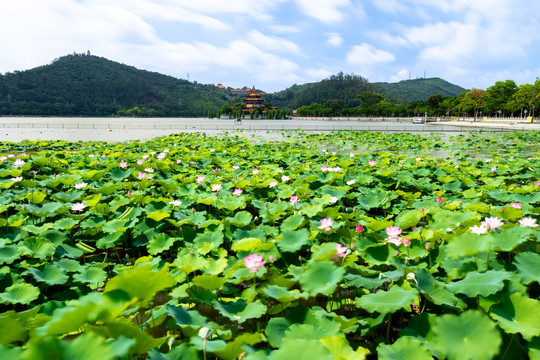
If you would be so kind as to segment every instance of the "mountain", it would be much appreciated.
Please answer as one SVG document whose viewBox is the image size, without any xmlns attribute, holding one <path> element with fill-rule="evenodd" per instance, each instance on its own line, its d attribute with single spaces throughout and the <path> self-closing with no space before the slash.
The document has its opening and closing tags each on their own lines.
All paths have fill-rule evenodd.
<svg viewBox="0 0 540 360">
<path fill-rule="evenodd" d="M 171 116 L 198 117 L 228 108 L 243 99 L 213 85 L 200 84 L 153 72 L 143 70 L 96 56 L 75 53 L 52 60 L 50 64 L 24 71 L 17 71 L 0 75 L 0 115 L 69 116 Z M 319 82 L 293 86 L 274 94 L 264 94 L 262 98 L 281 109 L 295 109 L 317 103 L 333 108 L 356 108 L 362 103 L 358 95 L 382 96 L 388 100 L 396 100 L 402 102 L 425 100 L 431 95 L 456 96 L 466 90 L 438 78 L 409 80 L 393 83 L 369 83 L 367 79 L 355 74 L 345 74 L 341 72 Z"/>
<path fill-rule="evenodd" d="M 405 80 L 395 83 L 378 82 L 373 84 L 382 89 L 383 92 L 389 95 L 396 100 L 400 102 L 426 101 L 432 95 L 440 94 L 443 96 L 448 96 L 455 97 L 467 90 L 459 86 L 450 83 L 440 78 L 418 78 L 420 79 Z"/>
<path fill-rule="evenodd" d="M 51 64 L 24 71 L 18 71 L 0 76 L 0 114 L 27 115 L 82 115 L 105 116 L 116 114 L 140 115 L 157 116 L 202 116 L 206 110 L 219 110 L 229 99 L 212 85 L 199 84 L 149 71 L 141 70 L 100 57 L 84 54 L 72 54 L 54 60 Z"/>
</svg>

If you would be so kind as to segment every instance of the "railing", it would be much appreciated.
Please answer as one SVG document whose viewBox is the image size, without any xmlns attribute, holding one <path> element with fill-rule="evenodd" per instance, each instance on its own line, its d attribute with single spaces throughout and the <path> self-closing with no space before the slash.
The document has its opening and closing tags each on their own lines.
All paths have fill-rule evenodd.
<svg viewBox="0 0 540 360">
<path fill-rule="evenodd" d="M 254 131 L 291 131 L 296 130 L 322 132 L 328 132 L 345 130 L 354 131 L 388 132 L 459 132 L 480 131 L 503 132 L 526 129 L 513 126 L 513 129 L 503 128 L 487 128 L 460 126 L 452 126 L 437 124 L 437 126 L 429 125 L 387 125 L 383 124 L 363 125 L 305 125 L 301 124 L 289 125 L 270 125 L 266 124 L 256 125 L 224 125 L 202 124 L 193 125 L 187 124 L 109 124 L 89 123 L 85 124 L 79 123 L 15 123 L 0 123 L 0 128 L 41 129 L 51 129 L 110 130 L 162 130 L 195 131 L 233 131 L 237 130 Z"/>
</svg>

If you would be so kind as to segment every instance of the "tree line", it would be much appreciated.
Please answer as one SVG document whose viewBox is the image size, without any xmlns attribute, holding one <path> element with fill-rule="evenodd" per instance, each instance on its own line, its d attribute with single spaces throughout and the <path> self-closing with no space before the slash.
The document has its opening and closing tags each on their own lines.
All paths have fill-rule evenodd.
<svg viewBox="0 0 540 360">
<path fill-rule="evenodd" d="M 417 101 L 401 104 L 382 94 L 366 92 L 355 96 L 360 105 L 351 107 L 346 105 L 345 101 L 338 99 L 329 99 L 323 102 L 315 102 L 310 105 L 302 106 L 297 109 L 297 115 L 302 116 L 323 117 L 342 116 L 365 117 L 379 117 L 383 116 L 392 117 L 413 117 L 426 115 L 436 117 L 464 116 L 477 118 L 481 116 L 496 117 L 517 117 L 536 116 L 537 109 L 540 105 L 540 78 L 537 78 L 534 84 L 525 84 L 518 86 L 513 80 L 499 81 L 486 89 L 474 89 L 463 92 L 457 96 L 444 96 L 440 94 L 434 94 L 424 101 Z"/>
</svg>

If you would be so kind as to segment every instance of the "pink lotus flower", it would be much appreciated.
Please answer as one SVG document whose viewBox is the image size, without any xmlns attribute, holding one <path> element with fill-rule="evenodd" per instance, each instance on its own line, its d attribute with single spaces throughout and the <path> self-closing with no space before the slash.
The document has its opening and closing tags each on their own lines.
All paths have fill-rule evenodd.
<svg viewBox="0 0 540 360">
<path fill-rule="evenodd" d="M 349 251 L 349 249 L 341 244 L 337 242 L 336 247 L 336 251 L 335 256 L 339 258 L 345 258 L 347 255 Z"/>
<path fill-rule="evenodd" d="M 199 184 L 203 183 L 205 178 L 206 177 L 204 177 L 200 175 L 197 177 L 196 183 Z"/>
<path fill-rule="evenodd" d="M 290 204 L 293 205 L 297 205 L 299 202 L 299 198 L 296 196 L 291 196 L 290 200 Z"/>
<path fill-rule="evenodd" d="M 147 160 L 150 156 L 146 154 L 141 157 L 146 160 L 146 158 Z"/>
<path fill-rule="evenodd" d="M 370 159 L 369 162 L 369 166 L 372 167 L 376 165 L 376 162 L 374 160 Z"/>
<path fill-rule="evenodd" d="M 156 156 L 158 160 L 162 160 L 166 157 L 166 153 L 160 153 Z"/>
<path fill-rule="evenodd" d="M 494 166 L 495 167 L 491 167 L 491 171 L 494 172 L 498 169 Z"/>
<path fill-rule="evenodd" d="M 222 189 L 222 185 L 220 184 L 214 184 L 211 186 L 211 190 L 214 191 L 218 192 Z"/>
<path fill-rule="evenodd" d="M 502 221 L 496 217 L 485 217 L 485 221 L 482 222 L 488 229 L 489 230 L 495 229 L 505 224 Z"/>
<path fill-rule="evenodd" d="M 153 173 L 154 171 L 154 169 L 150 167 L 147 167 L 143 170 L 145 170 L 145 172 L 149 173 Z"/>
<path fill-rule="evenodd" d="M 253 169 L 252 172 L 253 175 L 256 175 L 261 171 L 257 169 Z"/>
<path fill-rule="evenodd" d="M 87 206 L 84 203 L 80 202 L 72 205 L 70 209 L 73 211 L 82 211 Z"/>
<path fill-rule="evenodd" d="M 128 166 L 126 162 L 122 160 L 122 162 L 120 162 L 119 166 L 124 169 L 128 167 L 126 166 Z"/>
<path fill-rule="evenodd" d="M 321 223 L 319 227 L 318 228 L 325 231 L 326 232 L 330 231 L 333 224 L 333 220 L 330 218 L 324 218 L 320 220 Z"/>
<path fill-rule="evenodd" d="M 256 272 L 266 264 L 266 262 L 262 260 L 264 256 L 260 255 L 252 254 L 243 259 L 243 263 L 249 270 L 252 273 Z"/>
<path fill-rule="evenodd" d="M 26 163 L 21 159 L 18 158 L 14 161 L 13 165 L 16 167 L 21 167 Z"/>
<path fill-rule="evenodd" d="M 411 245 L 411 241 L 407 238 L 409 237 L 403 237 L 402 242 L 405 247 L 409 247 Z"/>
<path fill-rule="evenodd" d="M 143 164 L 143 160 L 141 159 L 140 159 L 136 161 L 138 165 L 142 165 Z"/>
<path fill-rule="evenodd" d="M 271 188 L 275 187 L 278 183 L 279 182 L 273 181 L 269 183 L 269 188 Z"/>
<path fill-rule="evenodd" d="M 485 224 L 481 224 L 480 226 L 475 225 L 469 228 L 470 229 L 472 233 L 474 233 L 478 235 L 482 235 L 487 233 L 488 232 L 488 228 Z"/>
<path fill-rule="evenodd" d="M 386 227 L 385 231 L 388 236 L 389 237 L 384 240 L 387 242 L 393 243 L 397 246 L 401 245 L 402 240 L 400 235 L 403 231 L 400 227 L 394 226 L 391 227 Z"/>
<path fill-rule="evenodd" d="M 443 201 L 444 200 L 440 197 L 437 197 L 439 198 L 436 198 L 437 203 L 442 203 Z"/>
<path fill-rule="evenodd" d="M 328 171 L 328 167 L 326 165 L 322 165 L 321 170 L 323 172 L 327 172 Z"/>
<path fill-rule="evenodd" d="M 521 209 L 522 207 L 523 206 L 519 203 L 512 203 L 508 206 L 518 209 Z"/>
<path fill-rule="evenodd" d="M 528 217 L 529 218 L 524 218 L 520 220 L 519 221 L 521 227 L 536 227 L 539 225 L 537 224 L 536 223 L 537 219 L 532 218 Z"/>
<path fill-rule="evenodd" d="M 364 229 L 362 225 L 357 225 L 356 228 L 356 232 L 361 233 L 363 230 Z"/>
<path fill-rule="evenodd" d="M 233 195 L 238 196 L 240 196 L 242 194 L 243 190 L 238 188 L 237 188 L 233 191 Z"/>
<path fill-rule="evenodd" d="M 140 179 L 141 180 L 146 178 L 146 173 L 142 172 L 139 172 L 137 176 L 139 180 Z"/>
</svg>

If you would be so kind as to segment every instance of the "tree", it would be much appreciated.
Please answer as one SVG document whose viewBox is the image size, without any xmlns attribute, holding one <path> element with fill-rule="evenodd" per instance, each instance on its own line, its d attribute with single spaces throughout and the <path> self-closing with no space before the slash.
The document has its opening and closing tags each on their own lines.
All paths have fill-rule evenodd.
<svg viewBox="0 0 540 360">
<path fill-rule="evenodd" d="M 427 101 L 427 106 L 431 113 L 438 115 L 440 114 L 440 105 L 443 101 L 443 97 L 441 94 L 437 94 L 429 97 Z"/>
<path fill-rule="evenodd" d="M 517 87 L 514 81 L 510 80 L 503 81 L 498 81 L 492 86 L 487 88 L 486 91 L 487 93 L 485 97 L 485 108 L 486 112 L 493 113 L 497 111 L 502 110 L 504 116 L 505 110 L 510 110 L 507 106 L 515 92 L 517 91 Z"/>
<path fill-rule="evenodd" d="M 465 94 L 461 101 L 460 105 L 461 109 L 465 111 L 469 111 L 473 110 L 474 116 L 474 122 L 477 118 L 478 111 L 484 109 L 485 100 L 486 96 L 486 91 L 482 89 L 474 89 L 465 93 Z"/>
</svg>

